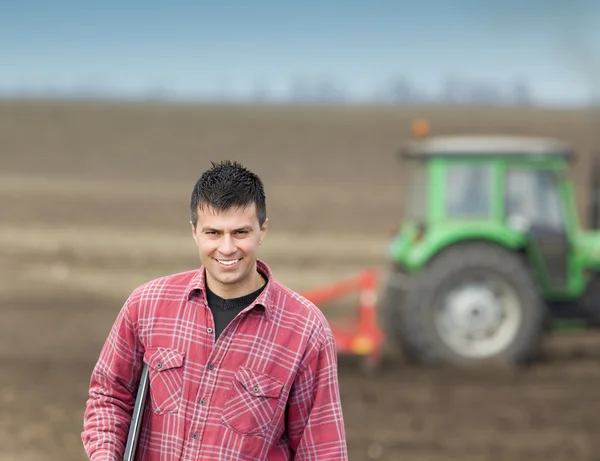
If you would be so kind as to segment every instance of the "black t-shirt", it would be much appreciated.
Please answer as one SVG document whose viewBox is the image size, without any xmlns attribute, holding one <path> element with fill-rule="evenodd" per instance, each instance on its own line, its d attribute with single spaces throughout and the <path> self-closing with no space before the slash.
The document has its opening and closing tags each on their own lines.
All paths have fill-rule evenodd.
<svg viewBox="0 0 600 461">
<path fill-rule="evenodd" d="M 266 286 L 266 278 L 265 280 L 265 284 L 260 288 L 253 292 L 241 297 L 229 299 L 225 299 L 218 296 L 207 287 L 207 299 L 209 307 L 213 315 L 215 326 L 215 342 L 225 328 L 241 311 L 252 303 L 262 292 Z"/>
</svg>

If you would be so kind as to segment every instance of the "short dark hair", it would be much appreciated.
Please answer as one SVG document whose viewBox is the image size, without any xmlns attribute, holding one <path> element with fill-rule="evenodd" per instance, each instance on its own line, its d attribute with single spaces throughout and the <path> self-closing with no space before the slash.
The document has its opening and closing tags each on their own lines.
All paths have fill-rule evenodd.
<svg viewBox="0 0 600 461">
<path fill-rule="evenodd" d="M 260 178 L 237 161 L 225 160 L 217 163 L 211 162 L 211 168 L 204 172 L 195 184 L 191 197 L 190 209 L 192 225 L 196 228 L 198 216 L 197 210 L 205 207 L 220 211 L 225 211 L 234 207 L 244 208 L 255 203 L 259 224 L 261 228 L 266 219 L 266 201 L 263 183 Z"/>
</svg>

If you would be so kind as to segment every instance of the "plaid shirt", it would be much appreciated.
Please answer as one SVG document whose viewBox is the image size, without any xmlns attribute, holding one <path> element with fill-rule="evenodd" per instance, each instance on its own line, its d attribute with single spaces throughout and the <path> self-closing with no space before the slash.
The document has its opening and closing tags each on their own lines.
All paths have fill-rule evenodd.
<svg viewBox="0 0 600 461">
<path fill-rule="evenodd" d="M 121 309 L 105 343 L 92 373 L 82 435 L 83 446 L 91 460 L 122 460 L 143 360 L 149 364 L 150 387 L 148 403 L 144 410 L 136 461 L 201 460 L 205 461 L 244 460 L 347 461 L 347 449 L 337 377 L 337 358 L 334 337 L 322 312 L 309 302 L 274 279 L 268 265 L 258 260 L 258 270 L 269 278 L 262 294 L 232 322 L 215 343 L 213 317 L 206 303 L 204 268 L 164 277 L 149 282 L 135 289 Z"/>
</svg>

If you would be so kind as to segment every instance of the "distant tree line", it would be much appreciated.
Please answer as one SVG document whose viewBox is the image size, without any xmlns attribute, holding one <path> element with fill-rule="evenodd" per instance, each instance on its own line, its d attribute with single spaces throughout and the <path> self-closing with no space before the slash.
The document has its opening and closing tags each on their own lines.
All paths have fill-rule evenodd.
<svg viewBox="0 0 600 461">
<path fill-rule="evenodd" d="M 224 87 L 211 93 L 198 96 L 182 94 L 167 85 L 158 85 L 136 93 L 112 90 L 101 85 L 80 85 L 74 88 L 50 87 L 35 91 L 25 88 L 11 92 L 4 91 L 4 95 L 20 97 L 43 97 L 65 99 L 89 98 L 94 99 L 132 99 L 152 101 L 187 100 L 209 100 L 215 102 L 236 102 L 273 103 L 289 102 L 296 104 L 352 104 L 369 103 L 401 105 L 406 104 L 468 104 L 529 106 L 535 103 L 530 84 L 525 80 L 516 80 L 511 84 L 503 85 L 490 81 L 451 77 L 445 79 L 436 91 L 421 89 L 404 76 L 399 75 L 390 79 L 379 88 L 375 88 L 367 94 L 361 94 L 345 89 L 340 83 L 328 78 L 315 79 L 297 78 L 292 80 L 285 91 L 275 92 L 266 80 L 256 84 L 254 88 L 245 93 L 235 94 Z"/>
<path fill-rule="evenodd" d="M 454 78 L 447 78 L 442 84 L 438 91 L 430 92 L 420 89 L 405 77 L 399 76 L 392 79 L 381 89 L 377 89 L 370 95 L 358 97 L 350 92 L 345 91 L 342 87 L 329 80 L 323 80 L 312 83 L 304 81 L 295 81 L 291 86 L 288 99 L 297 103 L 341 103 L 357 101 L 396 104 L 417 104 L 424 103 L 509 105 L 529 106 L 534 104 L 533 93 L 529 84 L 526 80 L 520 79 L 508 85 L 500 85 L 491 81 Z M 268 92 L 263 89 L 258 100 L 268 101 Z"/>
</svg>

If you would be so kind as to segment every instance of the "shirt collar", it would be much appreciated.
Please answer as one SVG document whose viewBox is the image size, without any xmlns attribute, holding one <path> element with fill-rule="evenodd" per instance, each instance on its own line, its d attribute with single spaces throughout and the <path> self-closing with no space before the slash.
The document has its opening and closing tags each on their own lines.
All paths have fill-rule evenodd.
<svg viewBox="0 0 600 461">
<path fill-rule="evenodd" d="M 273 301 L 275 299 L 273 273 L 267 264 L 261 260 L 257 260 L 257 269 L 266 279 L 266 285 L 261 293 L 252 305 L 252 307 L 263 306 L 267 319 L 270 320 L 274 314 L 275 304 Z M 205 274 L 205 267 L 203 265 L 191 279 L 186 290 L 186 299 L 188 300 L 196 293 L 200 294 L 205 293 L 205 285 L 206 281 Z"/>
</svg>

